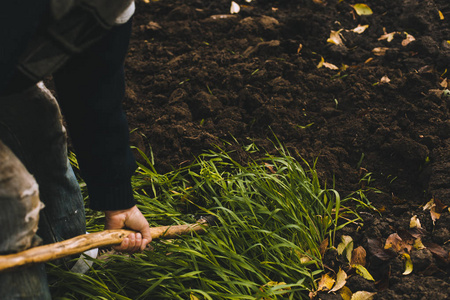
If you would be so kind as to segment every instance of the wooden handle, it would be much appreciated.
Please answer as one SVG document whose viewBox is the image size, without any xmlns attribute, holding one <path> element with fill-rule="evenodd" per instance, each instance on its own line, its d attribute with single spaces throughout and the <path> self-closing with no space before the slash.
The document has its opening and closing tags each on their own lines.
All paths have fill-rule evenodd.
<svg viewBox="0 0 450 300">
<path fill-rule="evenodd" d="M 64 241 L 55 243 L 32 248 L 21 252 L 5 255 L 0 255 L 0 272 L 27 265 L 46 262 L 68 256 L 81 253 L 91 249 L 95 248 L 120 244 L 124 238 L 135 231 L 120 229 L 118 230 L 109 230 L 88 234 L 78 236 Z M 151 234 L 153 240 L 160 239 L 172 239 L 192 232 L 201 233 L 204 231 L 204 223 L 168 226 L 154 227 L 150 228 Z"/>
</svg>

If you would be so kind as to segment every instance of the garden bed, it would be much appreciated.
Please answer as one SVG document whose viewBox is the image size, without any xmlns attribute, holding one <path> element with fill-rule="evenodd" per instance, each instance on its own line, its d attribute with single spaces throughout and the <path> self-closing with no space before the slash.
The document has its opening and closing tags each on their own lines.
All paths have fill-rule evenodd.
<svg viewBox="0 0 450 300">
<path fill-rule="evenodd" d="M 134 21 L 134 32 L 126 65 L 128 85 L 125 107 L 132 133 L 132 143 L 148 154 L 152 151 L 155 159 L 155 168 L 162 173 L 189 164 L 194 157 L 224 140 L 247 144 L 252 142 L 271 153 L 275 150 L 270 140 L 276 136 L 292 154 L 311 162 L 318 158 L 316 166 L 322 185 L 333 186 L 343 195 L 364 187 L 374 188 L 365 195 L 376 210 L 365 208 L 362 214 L 364 227 L 350 226 L 342 231 L 353 238 L 355 247 L 362 246 L 367 250 L 367 269 L 375 278 L 376 284 L 354 275 L 346 285 L 353 291 L 363 290 L 377 293 L 374 299 L 447 299 L 450 289 L 448 258 L 427 249 L 410 251 L 414 270 L 410 275 L 403 275 L 404 265 L 401 256 L 382 261 L 369 250 L 369 239 L 385 241 L 391 234 L 409 229 L 411 217 L 417 215 L 425 232 L 421 238 L 448 251 L 450 236 L 450 214 L 445 205 L 450 205 L 450 124 L 449 115 L 450 97 L 445 94 L 450 63 L 450 3 L 446 0 L 403 1 L 371 0 L 364 1 L 374 12 L 370 15 L 358 15 L 352 6 L 356 1 L 264 1 L 240 2 L 240 13 L 230 14 L 231 1 L 188 1 L 163 0 L 147 3 L 139 0 Z M 441 214 L 434 224 L 429 210 L 423 210 L 423 205 L 435 198 Z M 235 150 L 234 159 L 244 164 L 248 156 L 233 143 L 226 150 Z M 325 262 L 329 268 L 336 270 L 340 266 L 339 259 L 331 251 Z M 332 31 L 339 32 L 342 41 L 327 42 Z M 358 32 L 358 25 L 370 25 L 362 32 Z M 329 294 L 318 294 L 321 298 L 334 297 Z"/>
</svg>

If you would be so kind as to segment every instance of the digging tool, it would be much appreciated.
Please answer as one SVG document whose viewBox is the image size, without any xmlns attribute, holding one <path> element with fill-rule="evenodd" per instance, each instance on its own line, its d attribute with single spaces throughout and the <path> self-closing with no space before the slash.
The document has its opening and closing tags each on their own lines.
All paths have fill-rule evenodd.
<svg viewBox="0 0 450 300">
<path fill-rule="evenodd" d="M 107 230 L 99 232 L 82 235 L 60 242 L 36 247 L 17 253 L 5 255 L 0 255 L 0 272 L 13 269 L 18 267 L 23 266 L 46 262 L 68 256 L 81 253 L 94 248 L 116 245 L 120 244 L 124 238 L 135 231 L 120 229 L 118 230 Z M 194 224 L 154 227 L 150 228 L 151 234 L 153 240 L 160 239 L 171 239 L 194 232 L 199 234 L 204 232 L 204 227 L 208 225 L 207 219 L 202 219 Z"/>
</svg>

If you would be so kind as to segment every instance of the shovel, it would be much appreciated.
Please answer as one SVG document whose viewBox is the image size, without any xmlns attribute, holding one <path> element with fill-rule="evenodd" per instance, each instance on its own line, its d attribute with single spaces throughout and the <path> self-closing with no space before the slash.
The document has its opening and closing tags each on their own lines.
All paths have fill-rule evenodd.
<svg viewBox="0 0 450 300">
<path fill-rule="evenodd" d="M 68 256 L 81 253 L 94 248 L 116 245 L 120 244 L 124 238 L 135 231 L 120 229 L 118 230 L 106 230 L 99 232 L 81 235 L 64 241 L 36 247 L 17 253 L 5 255 L 0 255 L 0 272 L 13 269 L 18 267 L 47 262 Z M 208 225 L 208 220 L 202 219 L 194 224 L 153 227 L 150 228 L 152 240 L 161 239 L 171 239 L 194 232 L 200 234 L 204 232 L 204 228 Z"/>
</svg>

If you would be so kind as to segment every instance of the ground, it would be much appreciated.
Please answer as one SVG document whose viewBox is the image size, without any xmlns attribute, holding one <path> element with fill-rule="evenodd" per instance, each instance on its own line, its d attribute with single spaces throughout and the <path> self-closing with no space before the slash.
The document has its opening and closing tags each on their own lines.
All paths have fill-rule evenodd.
<svg viewBox="0 0 450 300">
<path fill-rule="evenodd" d="M 367 268 L 375 278 L 376 283 L 352 275 L 347 285 L 352 291 L 363 290 L 377 292 L 375 299 L 446 299 L 450 292 L 448 255 L 450 236 L 450 214 L 445 205 L 450 205 L 450 96 L 445 92 L 450 61 L 450 3 L 446 0 L 361 0 L 373 11 L 373 15 L 358 15 L 352 5 L 358 1 L 316 0 L 272 0 L 236 1 L 240 6 L 240 13 L 230 15 L 231 0 L 160 0 L 147 3 L 138 0 L 129 55 L 126 61 L 127 92 L 125 106 L 131 129 L 135 129 L 131 136 L 132 143 L 148 153 L 153 152 L 156 170 L 165 172 L 191 162 L 193 157 L 222 142 L 236 140 L 243 144 L 253 143 L 272 153 L 274 135 L 295 155 L 311 162 L 318 157 L 317 166 L 323 184 L 334 185 L 343 196 L 364 186 L 379 189 L 380 193 L 368 192 L 368 198 L 377 211 L 366 209 L 361 215 L 365 221 L 363 227 L 349 227 L 342 232 L 353 237 L 355 246 L 363 246 L 367 251 Z M 400 256 L 380 259 L 381 253 L 369 245 L 375 241 L 384 241 L 393 233 L 405 234 L 414 215 L 418 216 L 423 228 L 422 239 L 428 248 L 410 251 L 414 269 L 410 275 L 402 275 L 405 266 Z M 430 212 L 422 207 L 435 198 L 435 209 L 442 214 L 433 224 Z M 336 269 L 339 258 L 328 252 L 327 267 Z M 326 42 L 332 31 L 339 32 L 343 43 Z M 364 32 L 354 32 L 358 25 L 369 25 Z M 384 34 L 393 33 L 391 39 L 380 39 Z M 326 299 L 332 294 L 318 296 Z"/>
</svg>

